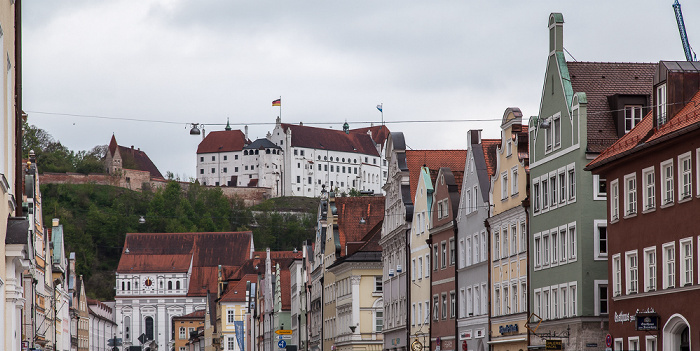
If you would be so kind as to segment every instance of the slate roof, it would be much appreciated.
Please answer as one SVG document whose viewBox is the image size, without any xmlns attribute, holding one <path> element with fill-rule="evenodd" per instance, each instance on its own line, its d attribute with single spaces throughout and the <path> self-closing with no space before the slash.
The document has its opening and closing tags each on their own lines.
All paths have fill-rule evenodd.
<svg viewBox="0 0 700 351">
<path fill-rule="evenodd" d="M 12 217 L 8 218 L 6 235 L 5 244 L 21 244 L 26 245 L 28 244 L 29 228 L 29 221 L 24 218 L 17 218 Z"/>
<path fill-rule="evenodd" d="M 667 137 L 671 137 L 677 134 L 683 134 L 700 128 L 700 92 L 697 92 L 693 97 L 683 108 L 680 112 L 670 118 L 668 122 L 655 130 L 652 110 L 629 132 L 608 148 L 586 166 L 585 170 L 591 170 L 625 156 L 631 154 L 635 153 L 664 141 Z"/>
<path fill-rule="evenodd" d="M 657 68 L 657 63 L 615 63 L 593 62 L 566 62 L 572 88 L 574 93 L 585 92 L 587 100 L 587 128 L 588 140 L 587 151 L 597 153 L 604 150 L 618 139 L 612 115 L 607 97 L 617 94 L 634 95 L 645 95 L 650 96 L 652 92 L 654 74 Z"/>
<path fill-rule="evenodd" d="M 385 198 L 382 196 L 361 196 L 357 197 L 336 197 L 335 201 L 338 217 L 338 228 L 340 252 L 341 257 L 346 255 L 346 244 L 350 242 L 358 242 L 378 223 L 382 221 L 384 217 Z M 365 218 L 366 224 L 359 223 L 361 218 Z"/>
<path fill-rule="evenodd" d="M 261 138 L 256 140 L 248 145 L 243 147 L 243 149 L 266 149 L 271 148 L 276 149 L 280 149 L 282 148 L 278 146 L 273 143 L 269 140 L 265 138 Z"/>
<path fill-rule="evenodd" d="M 111 155 L 114 155 L 117 148 L 121 157 L 123 167 L 127 169 L 131 169 L 129 165 L 135 165 L 135 169 L 137 170 L 150 172 L 151 178 L 163 178 L 163 176 L 148 156 L 144 152 L 139 149 L 135 149 L 132 147 L 121 146 L 117 144 L 115 136 L 113 134 L 108 149 Z"/>
<path fill-rule="evenodd" d="M 284 123 L 280 125 L 286 133 L 291 130 L 291 146 L 318 149 L 324 149 L 332 151 L 336 151 L 363 154 L 374 156 L 380 156 L 375 146 L 374 140 L 368 134 L 353 132 L 347 134 L 340 130 L 336 130 Z"/>
<path fill-rule="evenodd" d="M 246 139 L 245 134 L 240 130 L 225 130 L 223 131 L 217 131 L 209 132 L 199 145 L 198 144 L 197 154 L 210 153 L 240 151 L 244 148 L 244 146 L 250 143 L 250 141 Z"/>
<path fill-rule="evenodd" d="M 410 192 L 411 200 L 415 199 L 415 194 L 417 189 L 417 185 L 420 177 L 420 171 L 422 166 L 426 166 L 431 170 L 439 170 L 440 167 L 448 167 L 454 172 L 463 172 L 465 167 L 467 150 L 406 150 L 406 159 L 409 172 Z M 431 179 L 434 185 L 434 178 L 431 173 Z"/>
</svg>

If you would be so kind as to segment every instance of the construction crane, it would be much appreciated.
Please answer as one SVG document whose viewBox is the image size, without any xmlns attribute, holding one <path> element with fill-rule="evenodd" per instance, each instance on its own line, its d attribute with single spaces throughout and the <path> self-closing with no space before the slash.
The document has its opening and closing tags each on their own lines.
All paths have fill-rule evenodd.
<svg viewBox="0 0 700 351">
<path fill-rule="evenodd" d="M 681 10 L 681 4 L 676 0 L 672 6 L 673 6 L 681 39 L 683 46 L 687 62 L 688 61 L 696 61 L 696 56 L 689 43 Z"/>
</svg>

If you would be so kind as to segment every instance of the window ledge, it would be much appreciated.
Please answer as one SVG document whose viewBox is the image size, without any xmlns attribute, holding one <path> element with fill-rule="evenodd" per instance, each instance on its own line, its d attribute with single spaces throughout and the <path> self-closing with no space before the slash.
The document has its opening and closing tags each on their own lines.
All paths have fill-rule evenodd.
<svg viewBox="0 0 700 351">
<path fill-rule="evenodd" d="M 632 218 L 637 216 L 637 212 L 634 212 L 626 214 L 623 218 L 626 219 Z"/>
<path fill-rule="evenodd" d="M 659 207 L 662 209 L 666 208 L 671 207 L 675 204 L 674 203 L 673 201 L 669 201 Z"/>
<path fill-rule="evenodd" d="M 688 202 L 692 200 L 692 195 L 688 195 L 686 196 L 685 196 L 679 200 L 678 199 L 678 203 L 683 203 Z"/>
<path fill-rule="evenodd" d="M 642 211 L 642 214 L 645 214 L 653 212 L 656 210 L 656 207 L 650 207 Z"/>
</svg>

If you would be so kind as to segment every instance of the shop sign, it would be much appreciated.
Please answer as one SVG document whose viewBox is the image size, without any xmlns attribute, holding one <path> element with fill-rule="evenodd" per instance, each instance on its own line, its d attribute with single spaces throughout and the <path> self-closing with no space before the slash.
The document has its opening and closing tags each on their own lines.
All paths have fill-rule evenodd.
<svg viewBox="0 0 700 351">
<path fill-rule="evenodd" d="M 562 350 L 562 341 L 560 340 L 546 340 L 545 349 L 548 350 Z"/>
<path fill-rule="evenodd" d="M 518 331 L 518 325 L 516 324 L 507 324 L 509 325 L 500 326 L 499 328 L 499 332 L 500 334 L 517 333 Z"/>
<path fill-rule="evenodd" d="M 659 316 L 656 314 L 637 314 L 636 319 L 636 330 L 641 331 L 654 331 L 659 329 Z"/>
<path fill-rule="evenodd" d="M 655 309 L 651 308 L 647 308 L 646 310 L 642 310 L 638 309 L 636 310 L 635 314 L 620 312 L 621 313 L 615 312 L 614 315 L 614 322 L 619 323 L 631 322 L 635 322 L 637 316 L 641 317 L 647 315 L 656 315 Z M 658 330 L 658 320 L 656 329 L 649 329 L 652 330 Z M 642 328 L 638 330 L 643 330 Z"/>
<path fill-rule="evenodd" d="M 460 333 L 460 339 L 462 340 L 467 339 L 471 339 L 472 337 L 472 332 L 473 331 L 470 330 Z"/>
</svg>

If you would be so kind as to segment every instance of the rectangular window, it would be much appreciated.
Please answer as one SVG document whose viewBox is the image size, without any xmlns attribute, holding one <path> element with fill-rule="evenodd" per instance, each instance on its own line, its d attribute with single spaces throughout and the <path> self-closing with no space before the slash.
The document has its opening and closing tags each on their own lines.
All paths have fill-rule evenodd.
<svg viewBox="0 0 700 351">
<path fill-rule="evenodd" d="M 542 296 L 542 306 L 543 312 L 542 319 L 547 320 L 551 318 L 550 311 L 550 291 L 548 290 L 544 290 Z"/>
<path fill-rule="evenodd" d="M 541 260 L 541 238 L 537 236 L 536 235 L 534 239 L 535 255 L 535 266 L 537 267 L 541 266 L 542 261 Z"/>
<path fill-rule="evenodd" d="M 657 127 L 659 127 L 666 123 L 667 119 L 666 112 L 667 114 L 666 97 L 666 84 L 662 84 L 656 88 L 656 103 L 657 117 L 656 115 L 657 123 Z"/>
<path fill-rule="evenodd" d="M 571 224 L 570 224 L 568 228 L 568 232 L 569 232 L 568 236 L 569 254 L 569 260 L 576 260 L 577 252 L 576 229 L 575 225 Z"/>
<path fill-rule="evenodd" d="M 559 301 L 558 289 L 554 288 L 553 287 L 551 292 L 552 304 L 552 318 L 555 319 L 559 318 Z"/>
<path fill-rule="evenodd" d="M 615 254 L 612 259 L 612 269 L 613 275 L 612 279 L 613 291 L 613 296 L 621 296 L 621 265 L 620 254 Z"/>
<path fill-rule="evenodd" d="M 428 254 L 426 254 L 425 257 L 425 262 L 424 260 L 425 265 L 425 269 L 424 270 L 425 274 L 425 278 L 428 278 L 430 274 L 430 259 Z"/>
<path fill-rule="evenodd" d="M 493 238 L 494 246 L 494 260 L 500 258 L 500 234 L 498 230 L 497 230 L 495 231 L 494 232 L 494 240 Z"/>
<path fill-rule="evenodd" d="M 454 238 L 450 238 L 449 243 L 449 247 L 450 253 L 449 251 L 450 259 L 450 265 L 455 265 L 456 259 L 456 251 Z"/>
<path fill-rule="evenodd" d="M 597 309 L 598 315 L 604 314 L 608 314 L 608 289 L 607 284 L 597 284 L 598 302 L 597 300 L 598 304 Z"/>
<path fill-rule="evenodd" d="M 687 199 L 691 197 L 692 193 L 692 173 L 691 156 L 690 152 L 689 152 L 678 157 L 679 171 L 679 178 L 680 184 L 679 189 L 679 201 Z"/>
<path fill-rule="evenodd" d="M 576 198 L 576 184 L 575 169 L 573 168 L 568 170 L 568 192 L 569 200 L 573 202 Z"/>
<path fill-rule="evenodd" d="M 235 347 L 235 341 L 237 340 L 233 337 L 229 337 L 231 336 L 227 337 L 228 350 L 233 351 Z"/>
<path fill-rule="evenodd" d="M 644 255 L 645 263 L 644 261 L 645 277 L 645 291 L 655 291 L 656 289 L 657 263 L 656 265 L 656 247 L 651 247 L 644 250 Z"/>
<path fill-rule="evenodd" d="M 416 276 L 416 259 L 413 259 L 411 263 L 412 263 L 411 272 L 412 280 L 414 280 L 415 282 Z"/>
<path fill-rule="evenodd" d="M 560 115 L 556 115 L 553 117 L 552 134 L 553 132 L 554 146 L 555 149 L 560 147 L 561 143 L 561 120 Z"/>
<path fill-rule="evenodd" d="M 564 203 L 566 202 L 566 182 L 565 173 L 561 172 L 558 175 L 559 195 L 559 202 L 563 204 Z"/>
<path fill-rule="evenodd" d="M 497 287 L 495 290 L 494 299 L 495 299 L 493 304 L 494 304 L 495 309 L 494 314 L 494 316 L 498 316 L 501 315 L 501 306 L 500 291 Z"/>
<path fill-rule="evenodd" d="M 660 167 L 662 174 L 661 173 L 662 191 L 662 206 L 672 204 L 674 200 L 673 194 L 674 190 L 674 183 L 673 179 L 674 175 L 673 166 L 673 159 L 662 162 Z"/>
<path fill-rule="evenodd" d="M 456 295 L 454 291 L 450 292 L 450 315 L 453 320 L 456 316 Z"/>
<path fill-rule="evenodd" d="M 435 244 L 434 249 L 433 269 L 433 270 L 437 271 L 437 270 L 439 266 L 439 248 L 437 244 Z"/>
<path fill-rule="evenodd" d="M 643 201 L 644 211 L 651 210 L 655 208 L 655 176 L 654 167 L 650 167 L 642 170 L 643 186 L 644 191 Z"/>
<path fill-rule="evenodd" d="M 502 257 L 505 258 L 509 256 L 508 237 L 508 228 L 503 226 L 502 231 L 502 236 L 501 234 L 502 240 L 502 244 L 501 248 L 502 252 Z"/>
<path fill-rule="evenodd" d="M 506 156 L 509 157 L 512 155 L 512 141 L 510 138 L 506 140 Z"/>
<path fill-rule="evenodd" d="M 446 319 L 447 319 L 447 312 L 448 308 L 447 295 L 448 294 L 444 293 L 441 296 L 442 300 L 442 304 L 441 305 L 442 311 L 441 315 L 443 320 Z"/>
<path fill-rule="evenodd" d="M 550 188 L 550 204 L 551 208 L 556 206 L 558 201 L 556 179 L 557 181 L 556 175 L 552 175 L 549 180 Z"/>
<path fill-rule="evenodd" d="M 565 319 L 568 315 L 568 311 L 569 307 L 567 303 L 568 301 L 568 291 L 565 285 L 564 287 L 560 287 L 561 303 L 561 317 Z"/>
<path fill-rule="evenodd" d="M 479 234 L 475 234 L 473 238 L 474 252 L 473 264 L 475 264 L 479 262 L 481 262 L 481 253 L 480 255 L 481 250 L 480 243 Z"/>
<path fill-rule="evenodd" d="M 211 172 L 212 174 L 215 173 L 215 168 L 211 168 Z"/>
<path fill-rule="evenodd" d="M 523 222 L 520 222 L 520 252 L 524 252 L 526 251 L 527 239 L 527 232 L 526 228 L 525 221 L 521 221 Z"/>
<path fill-rule="evenodd" d="M 551 256 L 551 260 L 552 264 L 556 264 L 557 263 L 559 258 L 558 253 L 559 244 L 558 241 L 558 232 L 555 228 L 550 234 L 551 240 L 551 249 L 552 253 Z"/>
<path fill-rule="evenodd" d="M 680 240 L 681 267 L 681 286 L 687 286 L 693 284 L 693 247 L 692 238 L 688 238 Z"/>
<path fill-rule="evenodd" d="M 637 208 L 637 197 L 636 178 L 636 174 L 626 175 L 624 179 L 625 181 L 625 215 L 628 216 L 636 214 Z"/>
<path fill-rule="evenodd" d="M 517 226 L 518 225 L 514 224 L 511 227 L 511 244 L 510 242 L 511 250 L 511 255 L 513 255 L 517 253 Z"/>
<path fill-rule="evenodd" d="M 375 276 L 375 283 L 374 292 L 382 292 L 383 290 L 383 277 L 381 276 Z"/>
<path fill-rule="evenodd" d="M 610 216 L 611 222 L 615 221 L 619 219 L 619 192 L 618 194 L 619 189 L 618 180 L 616 179 L 610 182 Z"/>
<path fill-rule="evenodd" d="M 447 266 L 447 244 L 444 240 L 441 244 L 441 267 L 444 268 Z"/>
<path fill-rule="evenodd" d="M 507 172 L 504 172 L 501 177 L 502 182 L 501 187 L 501 199 L 504 200 L 508 198 L 508 176 Z"/>
<path fill-rule="evenodd" d="M 512 313 L 510 312 L 509 299 L 509 291 L 508 287 L 503 287 L 503 313 L 504 315 Z"/>
<path fill-rule="evenodd" d="M 551 122 L 551 118 L 548 118 L 546 121 L 547 124 L 550 124 L 550 129 L 548 130 L 545 129 L 545 151 L 548 152 L 552 150 L 552 143 L 553 145 L 552 138 L 552 133 Z"/>
<path fill-rule="evenodd" d="M 568 257 L 567 254 L 567 247 L 568 249 L 567 240 L 567 233 L 566 228 L 561 228 L 559 234 L 559 242 L 560 250 L 559 248 L 560 259 L 560 263 L 566 263 Z"/>
<path fill-rule="evenodd" d="M 595 252 L 594 252 L 596 260 L 603 260 L 607 259 L 608 253 L 607 228 L 607 222 L 604 220 L 594 220 L 594 232 L 595 238 L 594 246 Z"/>
<path fill-rule="evenodd" d="M 512 169 L 512 177 L 511 181 L 512 185 L 512 194 L 514 195 L 518 193 L 518 172 L 517 168 L 513 168 L 515 169 Z"/>
<path fill-rule="evenodd" d="M 465 316 L 473 316 L 474 312 L 473 299 L 473 295 L 472 288 L 467 288 L 466 291 L 466 302 L 464 307 L 462 308 L 464 309 L 466 314 Z"/>
<path fill-rule="evenodd" d="M 200 174 L 204 174 L 204 169 L 200 169 Z"/>
<path fill-rule="evenodd" d="M 637 337 L 629 337 L 628 340 L 628 350 L 640 350 L 639 339 L 638 335 Z"/>
<path fill-rule="evenodd" d="M 538 212 L 540 209 L 540 184 L 536 182 L 533 185 L 533 208 L 534 212 Z"/>
<path fill-rule="evenodd" d="M 570 285 L 569 288 L 570 297 L 571 305 L 571 311 L 570 316 L 577 316 L 577 286 L 575 285 Z"/>
<path fill-rule="evenodd" d="M 637 251 L 635 250 L 626 253 L 626 293 L 629 294 L 633 293 L 637 293 L 638 285 L 638 260 Z"/>
<path fill-rule="evenodd" d="M 550 256 L 549 245 L 549 235 L 543 235 L 542 238 L 542 247 L 543 265 L 547 266 L 548 265 L 549 265 Z"/>
<path fill-rule="evenodd" d="M 675 287 L 675 243 L 671 242 L 663 245 L 663 276 L 663 289 L 671 288 Z"/>
<path fill-rule="evenodd" d="M 521 302 L 520 300 L 521 312 L 522 312 L 526 311 L 527 305 L 527 288 L 526 283 L 521 283 L 520 291 L 521 293 Z"/>
<path fill-rule="evenodd" d="M 466 266 L 466 265 L 470 265 L 472 264 L 472 260 L 471 251 L 472 253 L 471 244 L 471 238 L 467 238 L 465 243 L 464 239 L 460 241 L 460 267 L 462 268 Z"/>
<path fill-rule="evenodd" d="M 233 310 L 227 310 L 227 323 L 229 324 L 233 324 L 235 320 L 235 311 Z"/>
<path fill-rule="evenodd" d="M 633 128 L 641 121 L 642 117 L 642 105 L 627 105 L 624 107 L 625 127 L 625 133 L 629 132 Z"/>
<path fill-rule="evenodd" d="M 548 208 L 549 200 L 549 188 L 547 179 L 543 179 L 542 181 L 541 179 L 542 197 L 542 209 L 544 210 Z"/>
<path fill-rule="evenodd" d="M 541 294 L 540 292 L 536 290 L 534 293 L 534 298 L 533 302 L 534 308 L 534 313 L 541 317 L 542 317 L 541 304 Z"/>
</svg>

